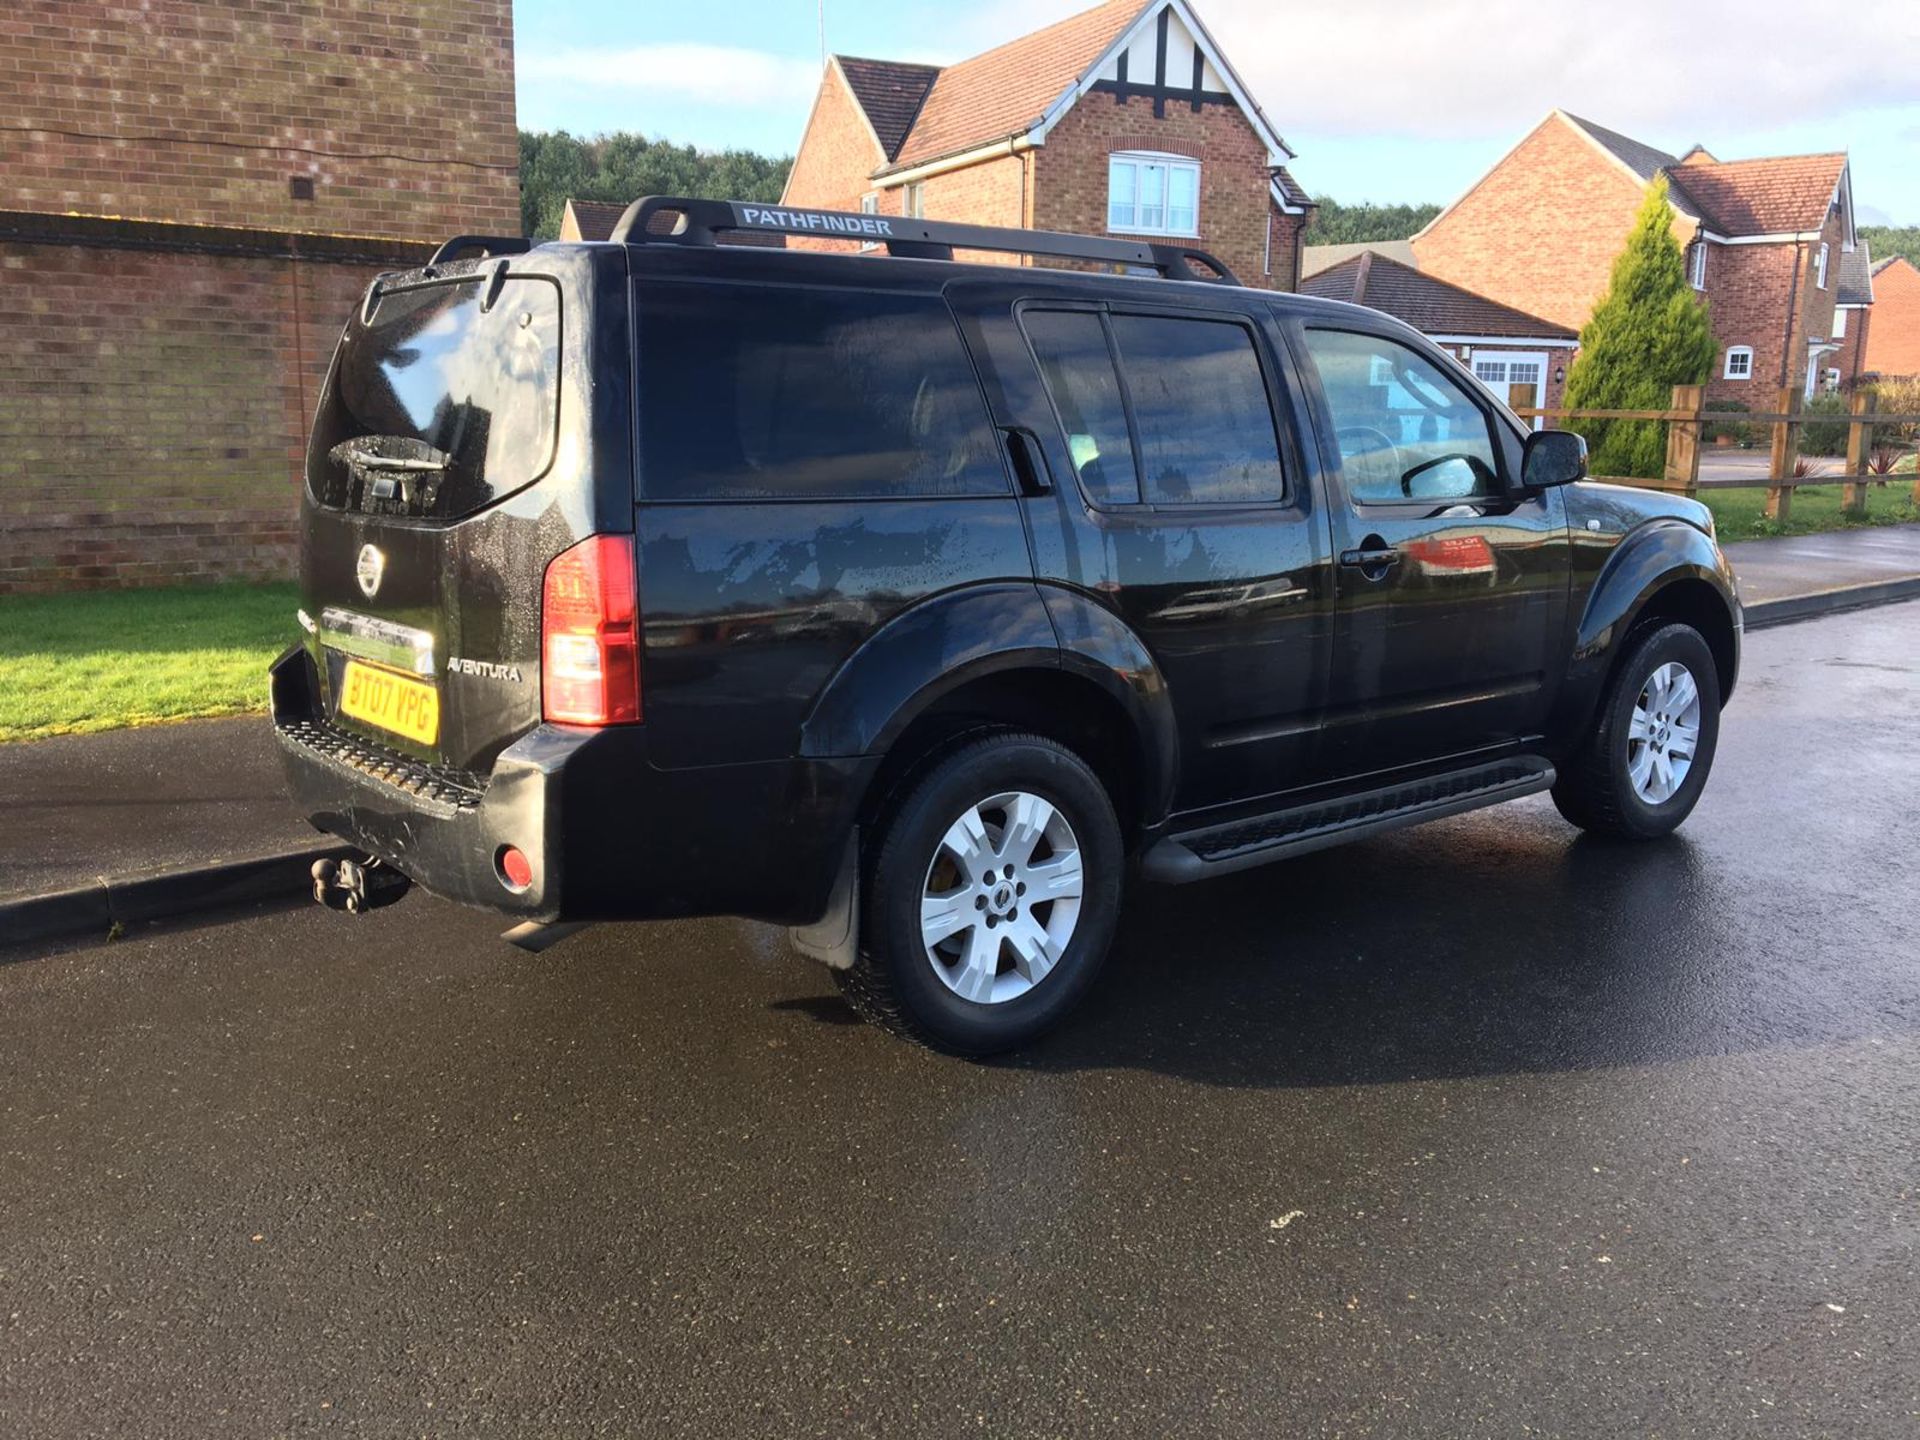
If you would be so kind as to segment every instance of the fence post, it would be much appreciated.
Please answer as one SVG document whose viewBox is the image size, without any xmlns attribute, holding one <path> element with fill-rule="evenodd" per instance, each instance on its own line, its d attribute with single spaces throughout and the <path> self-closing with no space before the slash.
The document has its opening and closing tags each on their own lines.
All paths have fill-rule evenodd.
<svg viewBox="0 0 1920 1440">
<path fill-rule="evenodd" d="M 1509 385 L 1508 407 L 1519 412 L 1543 406 L 1543 399 L 1537 397 L 1537 387 L 1525 383 Z M 1524 422 L 1530 429 L 1545 428 L 1547 422 L 1542 418 L 1529 418 Z"/>
<path fill-rule="evenodd" d="M 1697 385 L 1677 385 L 1672 388 L 1671 409 L 1675 412 L 1689 412 L 1690 419 L 1669 422 L 1663 488 L 1680 490 L 1690 497 L 1697 497 L 1698 492 L 1704 387 Z"/>
<path fill-rule="evenodd" d="M 1784 486 L 1777 483 L 1782 480 L 1791 482 L 1797 457 L 1802 393 L 1798 386 L 1782 387 L 1778 395 L 1778 412 L 1786 418 L 1773 424 L 1770 477 L 1775 483 L 1769 487 L 1764 513 L 1766 519 L 1783 524 L 1789 519 L 1793 492 L 1791 484 Z"/>
<path fill-rule="evenodd" d="M 1864 476 L 1871 447 L 1872 426 L 1863 418 L 1874 412 L 1876 396 L 1870 390 L 1856 389 L 1851 396 L 1846 471 L 1849 476 Z M 1860 480 L 1846 484 L 1843 494 L 1843 511 L 1849 515 L 1864 516 L 1867 508 L 1867 482 Z"/>
</svg>

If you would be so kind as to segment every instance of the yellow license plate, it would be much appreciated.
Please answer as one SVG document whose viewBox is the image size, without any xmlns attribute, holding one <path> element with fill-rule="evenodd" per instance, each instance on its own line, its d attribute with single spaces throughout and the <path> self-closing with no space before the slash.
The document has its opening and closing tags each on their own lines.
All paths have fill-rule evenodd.
<svg viewBox="0 0 1920 1440">
<path fill-rule="evenodd" d="M 384 669 L 354 661 L 345 662 L 339 708 L 341 713 L 425 745 L 435 742 L 438 732 L 439 707 L 437 693 L 431 684 Z"/>
</svg>

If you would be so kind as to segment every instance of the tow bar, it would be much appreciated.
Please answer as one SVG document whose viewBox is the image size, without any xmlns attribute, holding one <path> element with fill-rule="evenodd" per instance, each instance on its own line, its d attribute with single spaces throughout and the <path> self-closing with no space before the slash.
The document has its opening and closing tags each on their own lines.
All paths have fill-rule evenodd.
<svg viewBox="0 0 1920 1440">
<path fill-rule="evenodd" d="M 314 900 L 327 908 L 357 915 L 395 903 L 404 897 L 412 887 L 411 879 L 372 857 L 358 861 L 325 859 L 315 862 L 311 870 Z"/>
</svg>

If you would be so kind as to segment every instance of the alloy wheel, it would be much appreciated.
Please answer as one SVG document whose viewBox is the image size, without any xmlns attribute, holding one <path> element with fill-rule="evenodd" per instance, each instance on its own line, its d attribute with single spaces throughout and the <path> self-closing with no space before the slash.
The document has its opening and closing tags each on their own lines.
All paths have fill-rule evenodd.
<svg viewBox="0 0 1920 1440">
<path fill-rule="evenodd" d="M 920 923 L 924 951 L 936 975 L 953 993 L 975 1003 L 1000 1004 L 1028 993 L 1046 977 L 1070 944 L 1079 917 L 1085 879 L 1080 847 L 1064 812 L 1045 799 L 1022 790 L 993 795 L 966 809 L 946 830 L 930 863 L 923 886 Z"/>
<path fill-rule="evenodd" d="M 1698 684 L 1688 667 L 1671 660 L 1657 667 L 1648 677 L 1634 707 L 1628 733 L 1628 773 L 1636 795 L 1649 805 L 1660 805 L 1673 797 L 1684 783 L 1698 748 L 1702 703 Z"/>
</svg>

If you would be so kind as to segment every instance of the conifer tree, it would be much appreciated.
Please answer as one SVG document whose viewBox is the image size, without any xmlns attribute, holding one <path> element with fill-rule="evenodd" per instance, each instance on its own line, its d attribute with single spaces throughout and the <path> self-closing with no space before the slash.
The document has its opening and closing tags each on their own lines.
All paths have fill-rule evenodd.
<svg viewBox="0 0 1920 1440">
<path fill-rule="evenodd" d="M 1613 264 L 1609 287 L 1580 333 L 1580 351 L 1566 384 L 1565 403 L 1569 409 L 1667 409 L 1674 385 L 1705 383 L 1717 352 L 1705 301 L 1688 284 L 1683 252 L 1674 234 L 1666 178 L 1659 175 L 1650 187 L 1623 250 Z M 1589 440 L 1591 471 L 1597 475 L 1658 477 L 1665 459 L 1665 426 L 1659 422 L 1590 420 L 1569 423 Z"/>
</svg>

